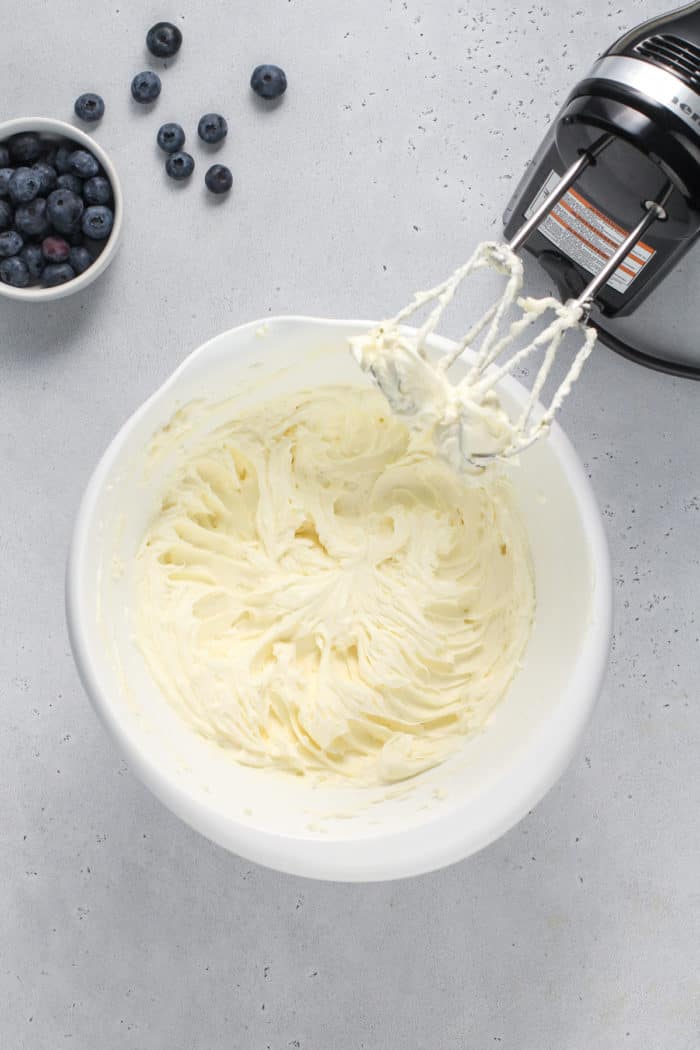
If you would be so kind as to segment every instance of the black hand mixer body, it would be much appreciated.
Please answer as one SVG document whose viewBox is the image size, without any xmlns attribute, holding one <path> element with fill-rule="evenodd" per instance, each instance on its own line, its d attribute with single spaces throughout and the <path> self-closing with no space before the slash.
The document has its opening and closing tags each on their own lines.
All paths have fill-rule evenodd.
<svg viewBox="0 0 700 1050">
<path fill-rule="evenodd" d="M 588 76 L 574 87 L 512 197 L 504 216 L 506 238 L 517 237 L 524 221 L 545 206 L 542 219 L 527 236 L 526 247 L 555 280 L 563 297 L 577 297 L 639 223 L 646 209 L 655 208 L 642 238 L 631 244 L 629 253 L 605 284 L 596 290 L 592 319 L 604 342 L 635 355 L 634 348 L 616 345 L 620 340 L 606 338 L 605 319 L 629 314 L 674 267 L 700 234 L 700 3 L 693 3 L 665 16 L 651 20 L 622 37 L 596 63 Z"/>
</svg>

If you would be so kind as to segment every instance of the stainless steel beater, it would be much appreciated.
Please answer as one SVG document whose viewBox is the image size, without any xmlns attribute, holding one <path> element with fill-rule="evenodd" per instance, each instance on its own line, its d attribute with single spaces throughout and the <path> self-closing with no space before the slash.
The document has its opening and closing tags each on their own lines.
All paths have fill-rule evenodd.
<svg viewBox="0 0 700 1050">
<path fill-rule="evenodd" d="M 667 274 L 700 234 L 700 3 L 694 3 L 625 34 L 595 65 L 591 74 L 573 89 L 513 196 L 506 213 L 506 243 L 482 243 L 466 263 L 434 289 L 417 295 L 407 307 L 375 330 L 362 346 L 356 341 L 356 356 L 390 398 L 396 410 L 407 416 L 424 415 L 418 384 L 424 381 L 443 417 L 435 416 L 435 426 L 450 429 L 450 438 L 468 464 L 482 465 L 491 458 L 516 455 L 546 432 L 591 352 L 602 320 L 627 313 Z M 452 352 L 431 363 L 425 345 L 462 282 L 475 271 L 489 268 L 507 276 L 504 293 L 471 327 Z M 500 379 L 537 352 L 542 354 L 525 407 L 516 421 L 497 411 L 493 389 Z M 519 249 L 528 248 L 555 279 L 565 301 L 555 298 L 519 298 L 523 277 Z M 568 331 L 577 331 L 583 341 L 546 408 L 538 404 L 561 344 Z M 400 325 L 416 311 L 434 302 L 423 326 L 412 336 Z M 454 384 L 445 373 L 467 349 L 472 351 L 466 376 Z M 527 341 L 528 329 L 553 315 L 540 333 Z M 481 423 L 482 447 L 478 447 L 470 420 Z"/>
</svg>

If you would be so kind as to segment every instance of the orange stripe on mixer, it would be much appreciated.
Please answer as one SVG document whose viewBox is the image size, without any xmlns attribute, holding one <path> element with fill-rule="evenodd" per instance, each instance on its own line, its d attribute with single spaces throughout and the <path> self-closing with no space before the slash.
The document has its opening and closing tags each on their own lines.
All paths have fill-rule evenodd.
<svg viewBox="0 0 700 1050">
<path fill-rule="evenodd" d="M 570 214 L 579 222 L 593 233 L 600 239 L 607 243 L 614 249 L 618 248 L 620 244 L 613 240 L 586 220 L 583 216 L 574 210 L 565 200 L 561 200 L 558 206 L 565 210 Z M 631 251 L 627 257 L 637 263 L 640 267 L 645 264 L 645 260 L 636 255 Z M 611 225 L 609 221 L 607 225 Z"/>
<path fill-rule="evenodd" d="M 558 215 L 553 212 L 548 216 L 585 244 L 590 250 L 601 258 L 605 263 L 611 256 L 607 255 L 583 236 L 580 232 L 574 229 Z M 636 277 L 636 272 L 622 263 L 618 268 L 632 277 Z"/>
<path fill-rule="evenodd" d="M 608 216 L 593 205 L 577 191 L 571 188 L 568 192 L 584 207 L 593 213 L 603 222 L 615 230 L 621 235 L 623 239 L 629 235 L 629 231 L 623 228 Z M 637 246 L 653 254 L 654 250 L 651 246 L 640 240 Z"/>
</svg>

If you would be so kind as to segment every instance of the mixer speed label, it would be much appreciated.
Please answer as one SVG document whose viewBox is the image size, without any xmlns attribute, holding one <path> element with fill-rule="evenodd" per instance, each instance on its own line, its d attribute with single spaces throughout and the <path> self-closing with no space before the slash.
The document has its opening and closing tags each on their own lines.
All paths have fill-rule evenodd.
<svg viewBox="0 0 700 1050">
<path fill-rule="evenodd" d="M 567 191 L 538 227 L 539 231 L 561 251 L 593 276 L 598 273 L 628 235 L 630 231 L 624 229 L 601 211 L 576 190 L 572 188 Z M 634 247 L 606 284 L 623 294 L 655 254 L 654 249 L 641 240 Z M 529 218 L 560 180 L 561 176 L 552 170 L 545 182 L 525 213 L 525 218 Z"/>
</svg>

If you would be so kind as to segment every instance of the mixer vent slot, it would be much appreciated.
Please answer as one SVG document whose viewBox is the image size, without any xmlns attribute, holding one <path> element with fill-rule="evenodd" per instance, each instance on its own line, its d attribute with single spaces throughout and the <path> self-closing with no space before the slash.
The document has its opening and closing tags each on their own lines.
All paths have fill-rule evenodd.
<svg viewBox="0 0 700 1050">
<path fill-rule="evenodd" d="M 671 72 L 685 84 L 696 91 L 700 91 L 700 48 L 678 37 L 671 35 L 655 35 L 637 44 L 634 50 L 642 58 L 648 62 Z"/>
</svg>

